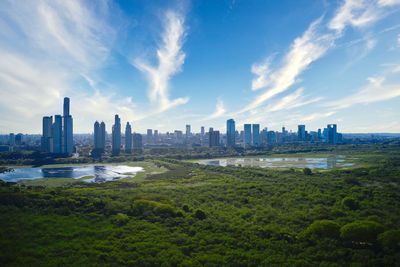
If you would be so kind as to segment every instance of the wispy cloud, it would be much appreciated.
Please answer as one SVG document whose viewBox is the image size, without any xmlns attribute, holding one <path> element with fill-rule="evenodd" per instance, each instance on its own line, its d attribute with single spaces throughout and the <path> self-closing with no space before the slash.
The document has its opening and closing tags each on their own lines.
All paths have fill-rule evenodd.
<svg viewBox="0 0 400 267">
<path fill-rule="evenodd" d="M 266 101 L 290 88 L 294 84 L 296 83 L 296 80 L 301 73 L 306 70 L 311 63 L 322 57 L 333 44 L 334 36 L 330 34 L 318 34 L 318 28 L 322 19 L 322 17 L 312 23 L 302 36 L 299 37 L 294 40 L 288 52 L 284 57 L 280 67 L 272 72 L 269 68 L 269 64 L 270 60 L 266 60 L 263 64 L 253 65 L 252 69 L 256 76 L 253 80 L 253 88 L 259 89 L 267 86 L 267 90 L 263 93 L 257 96 L 251 103 L 241 110 L 241 112 L 249 111 L 260 106 Z"/>
<path fill-rule="evenodd" d="M 258 95 L 246 106 L 237 113 L 251 112 L 273 97 L 284 92 L 293 86 L 298 81 L 299 77 L 311 64 L 327 54 L 328 51 L 335 46 L 335 41 L 343 35 L 343 31 L 347 27 L 361 28 L 370 25 L 386 16 L 389 11 L 388 7 L 399 4 L 398 0 L 374 1 L 345 0 L 341 6 L 336 11 L 331 19 L 324 25 L 322 17 L 311 23 L 307 30 L 299 37 L 294 40 L 288 51 L 284 56 L 278 68 L 271 68 L 271 57 L 269 57 L 261 63 L 253 64 L 251 71 L 255 76 L 252 81 L 252 90 L 258 90 L 264 88 L 264 92 Z M 365 38 L 364 56 L 376 46 L 376 39 L 372 38 Z M 288 97 L 286 99 L 282 101 L 288 101 Z"/>
<path fill-rule="evenodd" d="M 340 99 L 326 103 L 326 106 L 336 110 L 350 107 L 354 105 L 363 104 L 368 104 L 387 100 L 398 97 L 400 96 L 400 84 L 395 84 L 385 82 L 387 78 L 384 76 L 380 76 L 376 77 L 372 77 L 368 78 L 368 84 L 364 87 L 360 89 L 355 93 L 341 99 Z"/>
<path fill-rule="evenodd" d="M 100 92 L 91 89 L 97 82 L 91 78 L 93 73 L 106 64 L 115 39 L 118 33 L 121 17 L 118 8 L 107 1 L 86 2 L 78 1 L 43 1 L 30 2 L 4 1 L 0 10 L 0 55 L 2 59 L 0 63 L 0 112 L 2 118 L 7 117 L 3 114 L 12 114 L 13 120 L 1 120 L 1 127 L 3 131 L 30 131 L 39 132 L 41 116 L 48 114 L 61 114 L 62 98 L 67 95 L 72 96 L 72 107 L 73 114 L 80 119 L 75 121 L 76 131 L 90 131 L 93 121 L 103 115 L 103 111 L 114 112 L 123 101 L 123 97 L 113 96 L 114 102 L 106 103 L 109 98 Z M 91 85 L 85 88 L 75 85 L 84 79 Z M 98 101 L 104 106 L 93 105 L 92 101 Z M 74 109 L 79 102 L 80 109 Z M 81 120 L 89 121 L 81 125 Z"/>
<path fill-rule="evenodd" d="M 218 97 L 216 104 L 216 106 L 214 111 L 211 115 L 207 116 L 204 118 L 199 121 L 206 121 L 211 120 L 222 117 L 222 116 L 226 114 L 226 110 L 223 101 L 219 98 Z"/>
<path fill-rule="evenodd" d="M 299 89 L 292 93 L 278 100 L 278 101 L 267 106 L 265 110 L 267 112 L 274 112 L 282 110 L 288 110 L 300 107 L 314 103 L 318 102 L 323 99 L 321 98 L 323 97 L 317 97 L 310 99 L 307 100 L 303 95 L 304 92 L 304 88 L 299 88 Z"/>
<path fill-rule="evenodd" d="M 136 58 L 132 64 L 146 75 L 149 85 L 149 100 L 157 107 L 159 111 L 164 111 L 176 106 L 187 103 L 189 99 L 187 97 L 170 100 L 169 91 L 169 84 L 171 77 L 180 72 L 185 59 L 185 54 L 182 49 L 182 48 L 186 34 L 185 19 L 184 15 L 170 10 L 165 13 L 164 29 L 161 40 L 157 50 L 157 59 L 158 61 L 155 67 L 141 58 Z"/>
</svg>

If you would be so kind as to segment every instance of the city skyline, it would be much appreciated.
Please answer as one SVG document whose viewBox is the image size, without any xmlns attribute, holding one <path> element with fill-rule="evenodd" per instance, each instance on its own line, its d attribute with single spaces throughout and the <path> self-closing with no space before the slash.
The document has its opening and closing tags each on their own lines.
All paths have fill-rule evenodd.
<svg viewBox="0 0 400 267">
<path fill-rule="evenodd" d="M 298 124 L 306 124 L 307 128 L 316 129 L 332 124 L 340 125 L 341 133 L 400 132 L 400 108 L 398 104 L 400 93 L 400 0 L 360 1 L 281 1 L 277 2 L 257 1 L 242 2 L 238 1 L 204 2 L 178 1 L 135 2 L 130 4 L 120 1 L 100 2 L 60 1 L 24 2 L 6 1 L 0 15 L 0 54 L 3 60 L 0 66 L 0 133 L 41 133 L 42 117 L 46 114 L 61 114 L 59 103 L 68 95 L 74 103 L 68 113 L 74 114 L 74 133 L 93 133 L 93 122 L 100 120 L 110 127 L 116 113 L 122 118 L 121 124 L 132 123 L 132 132 L 145 133 L 147 128 L 169 133 L 179 128 L 185 133 L 185 125 L 190 124 L 191 131 L 198 132 L 201 126 L 225 133 L 227 119 L 234 118 L 237 129 L 246 123 L 255 123 L 273 130 L 285 128 L 296 132 Z"/>
</svg>

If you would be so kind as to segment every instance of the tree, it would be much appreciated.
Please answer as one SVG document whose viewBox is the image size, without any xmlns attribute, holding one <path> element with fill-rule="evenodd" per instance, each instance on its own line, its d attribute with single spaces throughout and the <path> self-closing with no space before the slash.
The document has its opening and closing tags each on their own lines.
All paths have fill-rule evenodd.
<svg viewBox="0 0 400 267">
<path fill-rule="evenodd" d="M 372 243 L 376 241 L 378 235 L 384 230 L 382 225 L 376 222 L 372 221 L 357 221 L 344 225 L 340 230 L 340 235 L 343 240 L 352 242 L 361 243 Z"/>
<path fill-rule="evenodd" d="M 358 201 L 355 199 L 351 197 L 344 197 L 342 201 L 342 205 L 346 207 L 351 210 L 357 210 L 359 207 Z"/>
<path fill-rule="evenodd" d="M 312 175 L 312 170 L 309 168 L 304 168 L 303 171 L 304 174 L 307 175 Z"/>
<path fill-rule="evenodd" d="M 329 238 L 338 239 L 340 235 L 340 228 L 339 224 L 331 220 L 317 220 L 319 221 L 315 221 L 307 227 L 308 228 L 304 231 L 304 235 L 307 237 L 324 237 Z"/>
<path fill-rule="evenodd" d="M 196 210 L 195 215 L 196 218 L 200 220 L 202 220 L 206 219 L 206 214 L 201 210 Z"/>
<path fill-rule="evenodd" d="M 399 249 L 400 247 L 400 230 L 388 230 L 378 236 L 378 240 L 382 247 L 386 248 Z"/>
</svg>

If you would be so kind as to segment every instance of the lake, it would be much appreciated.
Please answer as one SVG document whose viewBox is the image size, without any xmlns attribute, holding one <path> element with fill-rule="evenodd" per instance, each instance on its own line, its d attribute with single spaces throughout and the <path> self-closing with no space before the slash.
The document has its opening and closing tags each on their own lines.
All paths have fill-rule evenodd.
<svg viewBox="0 0 400 267">
<path fill-rule="evenodd" d="M 95 166 L 77 166 L 59 167 L 39 168 L 14 168 L 13 171 L 0 174 L 0 179 L 9 182 L 15 182 L 22 180 L 48 178 L 66 178 L 79 179 L 87 176 L 91 177 L 83 180 L 87 182 L 105 182 L 133 176 L 137 173 L 143 171 L 143 167 L 135 167 L 120 165 L 97 165 Z"/>
<path fill-rule="evenodd" d="M 203 165 L 220 166 L 246 166 L 251 167 L 274 168 L 305 168 L 307 167 L 313 169 L 328 169 L 342 167 L 350 167 L 354 165 L 354 164 L 347 161 L 344 156 L 334 156 L 330 157 L 256 157 L 232 158 L 214 159 L 210 159 L 198 161 L 198 163 Z"/>
</svg>

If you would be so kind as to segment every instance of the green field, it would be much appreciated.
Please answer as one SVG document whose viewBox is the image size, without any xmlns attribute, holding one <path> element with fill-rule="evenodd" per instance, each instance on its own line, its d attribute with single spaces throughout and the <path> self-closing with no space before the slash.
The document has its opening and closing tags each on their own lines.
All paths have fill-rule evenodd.
<svg viewBox="0 0 400 267">
<path fill-rule="evenodd" d="M 356 156 L 361 164 L 357 168 L 307 172 L 301 169 L 289 169 L 281 170 L 244 167 L 215 167 L 164 158 L 140 162 L 146 171 L 133 178 L 98 184 L 74 183 L 51 187 L 45 184 L 0 184 L 0 261 L 3 266 L 220 266 L 397 266 L 400 258 L 400 147 L 396 145 L 383 148 L 379 147 L 337 152 Z"/>
</svg>

